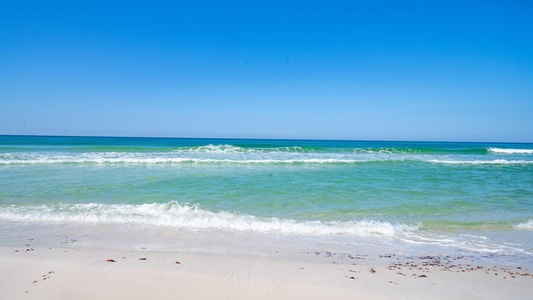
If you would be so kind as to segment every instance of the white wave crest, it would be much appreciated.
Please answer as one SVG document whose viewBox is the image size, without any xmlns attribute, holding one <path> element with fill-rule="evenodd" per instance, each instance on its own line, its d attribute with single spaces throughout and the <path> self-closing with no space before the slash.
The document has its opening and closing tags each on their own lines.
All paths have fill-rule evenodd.
<svg viewBox="0 0 533 300">
<path fill-rule="evenodd" d="M 458 156 L 444 156 L 391 153 L 368 153 L 350 152 L 346 153 L 324 152 L 298 152 L 293 149 L 286 151 L 262 152 L 255 150 L 248 152 L 242 152 L 241 148 L 229 145 L 217 146 L 207 152 L 199 151 L 198 147 L 193 151 L 153 152 L 148 153 L 140 152 L 113 152 L 59 153 L 35 153 L 29 152 L 0 154 L 0 165 L 66 164 L 172 164 L 191 163 L 214 164 L 222 163 L 243 164 L 348 164 L 374 162 L 420 162 L 444 164 L 469 164 L 473 165 L 490 164 L 498 165 L 509 164 L 533 164 L 533 160 L 527 159 L 516 160 L 510 159 L 501 159 L 489 160 L 476 156 L 466 158 Z M 212 146 L 206 146 L 209 150 Z"/>
<path fill-rule="evenodd" d="M 418 230 L 419 225 L 394 224 L 369 220 L 340 222 L 336 221 L 325 222 L 321 221 L 300 221 L 289 219 L 259 217 L 246 214 L 237 214 L 223 211 L 217 212 L 201 209 L 198 205 L 182 204 L 173 201 L 164 204 L 152 203 L 154 204 L 129 205 L 121 204 L 109 205 L 93 203 L 89 204 L 24 206 L 12 206 L 0 209 L 0 219 L 22 221 L 39 221 L 99 223 L 103 222 L 124 224 L 128 223 L 144 225 L 167 226 L 183 229 L 196 230 L 215 230 L 248 231 L 260 233 L 299 234 L 308 235 L 344 235 L 367 236 L 386 236 L 390 237 Z"/>
<path fill-rule="evenodd" d="M 201 163 L 225 163 L 248 164 L 272 164 L 281 163 L 285 164 L 298 163 L 353 163 L 380 160 L 386 160 L 386 157 L 364 157 L 347 154 L 323 153 L 318 154 L 314 153 L 280 152 L 263 153 L 259 152 L 242 153 L 240 152 L 221 152 L 196 152 L 146 153 L 101 152 L 85 153 L 11 153 L 0 155 L 0 165 L 22 164 L 20 165 L 33 164 L 118 164 L 124 163 L 129 164 Z"/>
<path fill-rule="evenodd" d="M 262 153 L 289 152 L 302 153 L 310 151 L 303 148 L 296 146 L 279 147 L 271 148 L 245 148 L 228 144 L 221 145 L 217 145 L 209 144 L 210 145 L 183 148 L 174 150 L 174 152 L 183 153 L 224 153 L 228 154 L 243 153 Z M 309 152 L 314 152 L 313 150 Z"/>
<path fill-rule="evenodd" d="M 254 149 L 248 149 L 236 146 L 230 145 L 214 145 L 210 144 L 205 146 L 200 146 L 182 149 L 175 150 L 175 152 L 199 152 L 220 153 L 245 153 L 254 152 Z"/>
<path fill-rule="evenodd" d="M 323 163 L 327 164 L 342 163 L 354 163 L 374 161 L 375 160 L 353 159 L 317 158 L 301 158 L 271 159 L 267 158 L 251 159 L 246 159 L 230 158 L 226 159 L 220 158 L 202 158 L 180 157 L 127 157 L 63 157 L 43 158 L 20 160 L 0 160 L 0 165 L 6 165 L 17 164 L 21 165 L 44 164 L 121 164 L 168 164 L 191 163 L 222 163 L 245 164 L 287 164 L 310 163 L 320 164 Z"/>
<path fill-rule="evenodd" d="M 533 154 L 533 149 L 513 149 L 495 148 L 488 148 L 488 150 L 489 152 L 507 154 Z"/>
<path fill-rule="evenodd" d="M 526 222 L 515 225 L 515 228 L 520 229 L 529 230 L 533 230 L 533 219 L 531 219 Z"/>
<path fill-rule="evenodd" d="M 523 160 L 505 160 L 501 159 L 493 160 L 455 160 L 449 159 L 451 160 L 439 159 L 431 159 L 427 161 L 429 162 L 441 164 L 452 164 L 457 165 L 461 164 L 478 165 L 505 165 L 528 164 L 533 164 L 533 161 Z"/>
</svg>

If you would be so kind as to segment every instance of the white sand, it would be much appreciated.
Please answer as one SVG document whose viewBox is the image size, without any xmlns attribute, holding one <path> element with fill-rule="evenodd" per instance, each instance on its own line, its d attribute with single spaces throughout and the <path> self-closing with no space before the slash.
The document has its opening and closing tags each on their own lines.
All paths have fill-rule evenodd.
<svg viewBox="0 0 533 300">
<path fill-rule="evenodd" d="M 282 255 L 271 257 L 152 251 L 110 251 L 69 248 L 17 247 L 1 246 L 0 251 L 0 299 L 531 299 L 533 292 L 533 276 L 529 270 L 514 268 L 478 266 L 467 261 L 444 261 L 437 258 L 400 259 L 395 257 L 376 258 L 322 253 L 313 253 L 290 257 Z M 107 262 L 109 258 L 116 262 Z"/>
</svg>

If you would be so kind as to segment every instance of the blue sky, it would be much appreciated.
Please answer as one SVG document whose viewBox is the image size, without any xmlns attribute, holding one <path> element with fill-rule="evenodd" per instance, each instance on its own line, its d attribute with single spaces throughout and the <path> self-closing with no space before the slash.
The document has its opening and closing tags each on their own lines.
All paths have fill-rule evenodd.
<svg viewBox="0 0 533 300">
<path fill-rule="evenodd" d="M 5 1 L 0 1 L 0 134 L 279 138 L 333 139 L 494 141 L 533 141 L 533 2 L 525 1 L 257 1 L 182 2 L 178 1 L 82 1 Z"/>
</svg>

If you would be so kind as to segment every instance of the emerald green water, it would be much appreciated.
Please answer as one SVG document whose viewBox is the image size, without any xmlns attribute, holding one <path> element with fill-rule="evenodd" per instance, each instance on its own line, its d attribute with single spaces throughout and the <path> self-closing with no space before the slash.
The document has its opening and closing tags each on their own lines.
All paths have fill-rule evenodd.
<svg viewBox="0 0 533 300">
<path fill-rule="evenodd" d="M 0 224 L 83 223 L 132 224 L 188 230 L 241 232 L 274 235 L 334 237 L 340 241 L 363 238 L 370 242 L 384 238 L 396 240 L 398 244 L 423 243 L 467 251 L 529 255 L 533 250 L 533 191 L 533 144 L 330 141 L 114 138 L 0 136 Z M 468 235 L 476 237 L 469 242 Z"/>
</svg>

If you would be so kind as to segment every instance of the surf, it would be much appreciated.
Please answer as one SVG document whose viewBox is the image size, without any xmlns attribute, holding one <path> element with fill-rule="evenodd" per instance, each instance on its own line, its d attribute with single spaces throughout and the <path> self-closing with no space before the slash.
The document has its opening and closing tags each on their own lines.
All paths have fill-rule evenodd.
<svg viewBox="0 0 533 300">
<path fill-rule="evenodd" d="M 248 214 L 223 211 L 214 211 L 201 208 L 198 204 L 179 203 L 175 201 L 165 203 L 156 203 L 135 205 L 125 204 L 102 204 L 98 203 L 25 206 L 12 206 L 0 208 L 0 220 L 51 222 L 104 223 L 130 224 L 160 226 L 189 230 L 226 230 L 240 232 L 273 233 L 280 234 L 329 235 L 382 236 L 393 236 L 407 232 L 416 231 L 419 225 L 397 224 L 386 222 L 370 220 L 338 221 L 298 220 L 272 217 L 260 217 Z"/>
</svg>

